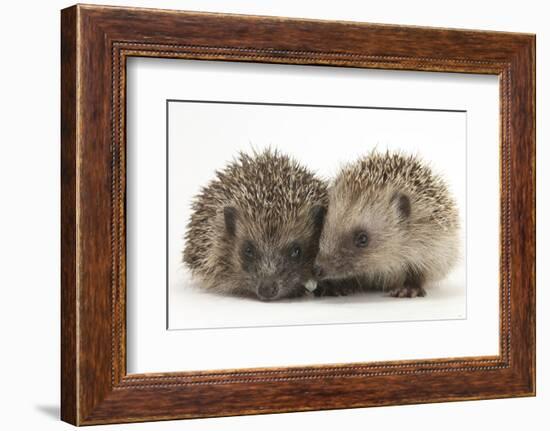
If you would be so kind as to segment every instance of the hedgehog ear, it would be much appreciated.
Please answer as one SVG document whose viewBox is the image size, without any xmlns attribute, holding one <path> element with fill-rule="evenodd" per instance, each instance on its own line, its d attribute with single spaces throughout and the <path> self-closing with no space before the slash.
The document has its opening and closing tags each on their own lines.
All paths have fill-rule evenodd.
<svg viewBox="0 0 550 431">
<path fill-rule="evenodd" d="M 312 208 L 311 213 L 313 219 L 315 231 L 316 233 L 320 233 L 323 227 L 325 217 L 327 210 L 328 209 L 324 206 L 320 205 L 317 205 Z"/>
<path fill-rule="evenodd" d="M 400 192 L 396 192 L 391 199 L 391 203 L 395 205 L 397 209 L 399 217 L 403 220 L 409 219 L 411 212 L 411 205 L 410 200 L 408 196 Z"/>
<path fill-rule="evenodd" d="M 226 206 L 223 210 L 225 227 L 227 232 L 231 237 L 235 236 L 236 231 L 237 211 L 235 207 L 230 206 Z"/>
</svg>

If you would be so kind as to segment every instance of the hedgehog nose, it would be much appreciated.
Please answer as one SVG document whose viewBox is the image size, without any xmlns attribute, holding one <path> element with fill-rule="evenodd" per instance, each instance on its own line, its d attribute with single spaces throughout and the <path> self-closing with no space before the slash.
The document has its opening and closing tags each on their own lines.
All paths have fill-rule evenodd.
<svg viewBox="0 0 550 431">
<path fill-rule="evenodd" d="M 279 291 L 279 287 L 278 287 L 276 282 L 270 281 L 266 281 L 259 284 L 257 292 L 259 297 L 263 300 L 269 300 L 274 298 L 278 295 Z"/>
<path fill-rule="evenodd" d="M 324 275 L 324 271 L 321 265 L 315 264 L 313 268 L 313 275 L 318 278 L 320 278 Z"/>
</svg>

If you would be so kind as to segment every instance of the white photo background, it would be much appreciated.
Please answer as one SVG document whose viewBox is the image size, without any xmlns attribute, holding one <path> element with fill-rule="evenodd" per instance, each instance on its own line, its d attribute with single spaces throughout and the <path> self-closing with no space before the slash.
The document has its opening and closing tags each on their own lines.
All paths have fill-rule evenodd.
<svg viewBox="0 0 550 431">
<path fill-rule="evenodd" d="M 126 225 L 127 371 L 133 373 L 280 366 L 494 355 L 499 351 L 499 84 L 497 76 L 265 64 L 147 58 L 127 59 L 127 202 Z M 349 161 L 375 147 L 416 151 L 447 179 L 460 208 L 465 238 L 462 265 L 435 287 L 430 285 L 427 298 L 397 299 L 377 295 L 353 298 L 308 298 L 294 302 L 270 303 L 217 296 L 193 288 L 180 259 L 191 198 L 240 150 L 261 149 L 268 145 L 285 151 L 321 175 L 333 175 L 341 162 Z M 172 100 L 259 102 L 318 105 L 423 108 L 464 112 L 389 111 L 261 106 L 167 103 Z M 167 135 L 167 105 L 172 116 Z M 167 155 L 167 138 L 172 141 Z"/>
<path fill-rule="evenodd" d="M 182 262 L 185 229 L 191 213 L 190 205 L 194 196 L 214 177 L 214 171 L 222 168 L 241 151 L 249 153 L 271 147 L 291 156 L 323 178 L 331 178 L 344 163 L 353 161 L 374 149 L 398 151 L 417 155 L 445 178 L 458 205 L 461 223 L 460 250 L 465 251 L 466 159 L 466 112 L 456 110 L 402 109 L 394 107 L 346 107 L 202 101 L 169 100 L 167 104 L 168 162 L 168 329 L 186 329 L 273 326 L 448 319 L 462 319 L 466 317 L 466 277 L 463 255 L 446 279 L 426 286 L 427 296 L 420 298 L 394 298 L 381 291 L 372 291 L 348 296 L 315 298 L 308 296 L 302 298 L 265 302 L 250 298 L 224 296 L 204 290 Z"/>
</svg>

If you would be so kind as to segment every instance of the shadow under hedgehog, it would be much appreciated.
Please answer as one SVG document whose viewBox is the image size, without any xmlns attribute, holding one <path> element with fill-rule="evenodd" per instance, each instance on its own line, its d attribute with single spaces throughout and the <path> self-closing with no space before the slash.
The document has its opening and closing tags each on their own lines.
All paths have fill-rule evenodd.
<svg viewBox="0 0 550 431">
<path fill-rule="evenodd" d="M 329 205 L 320 241 L 320 248 L 314 271 L 319 283 L 315 294 L 334 296 L 343 295 L 367 288 L 377 288 L 389 291 L 391 296 L 398 297 L 425 296 L 424 286 L 426 282 L 439 280 L 445 277 L 456 262 L 459 255 L 459 218 L 456 204 L 443 178 L 433 173 L 429 166 L 416 157 L 398 152 L 379 153 L 374 151 L 363 158 L 344 166 L 329 186 Z"/>
<path fill-rule="evenodd" d="M 192 212 L 187 228 L 183 260 L 200 281 L 202 288 L 223 293 L 257 297 L 262 300 L 272 300 L 300 296 L 307 292 L 306 285 L 311 279 L 328 199 L 325 183 L 293 159 L 274 150 L 269 149 L 250 155 L 240 152 L 238 158 L 216 173 L 216 177 L 199 192 L 192 204 Z"/>
</svg>

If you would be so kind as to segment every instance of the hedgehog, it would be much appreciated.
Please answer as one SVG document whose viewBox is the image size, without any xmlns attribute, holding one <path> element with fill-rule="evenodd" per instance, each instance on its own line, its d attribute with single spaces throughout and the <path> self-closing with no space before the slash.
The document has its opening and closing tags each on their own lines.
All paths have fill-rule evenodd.
<svg viewBox="0 0 550 431">
<path fill-rule="evenodd" d="M 381 288 L 394 297 L 410 297 L 425 296 L 425 284 L 445 278 L 459 257 L 459 217 L 456 203 L 445 181 L 417 156 L 388 151 L 381 153 L 375 150 L 362 158 L 343 167 L 328 187 L 329 204 L 320 240 L 319 251 L 313 271 L 319 284 L 315 293 L 319 296 L 328 295 L 345 295 L 363 289 Z"/>
<path fill-rule="evenodd" d="M 201 190 L 192 203 L 192 212 L 187 227 L 183 257 L 184 262 L 199 281 L 200 286 L 213 292 L 257 298 L 264 301 L 301 296 L 311 290 L 312 272 L 328 200 L 326 183 L 292 158 L 270 148 L 250 155 L 242 152 L 222 170 L 216 171 L 215 178 Z"/>
</svg>

